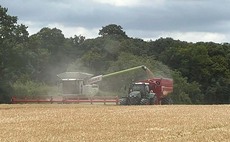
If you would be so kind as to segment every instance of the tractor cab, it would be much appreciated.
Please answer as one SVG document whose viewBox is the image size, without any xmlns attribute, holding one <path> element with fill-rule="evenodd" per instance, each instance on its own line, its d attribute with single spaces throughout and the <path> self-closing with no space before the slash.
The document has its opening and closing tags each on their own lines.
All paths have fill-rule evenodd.
<svg viewBox="0 0 230 142">
<path fill-rule="evenodd" d="M 138 82 L 131 84 L 131 85 L 129 89 L 128 95 L 127 97 L 123 97 L 120 101 L 120 104 L 123 105 L 141 105 L 152 104 L 153 97 L 155 97 L 155 94 L 154 93 L 150 93 L 149 84 L 150 83 L 139 82 Z"/>
<path fill-rule="evenodd" d="M 133 83 L 130 88 L 129 91 L 130 91 L 129 94 L 134 91 L 136 91 L 140 93 L 141 97 L 141 98 L 146 97 L 150 90 L 149 89 L 149 83 L 148 83 L 136 82 L 138 83 Z"/>
</svg>

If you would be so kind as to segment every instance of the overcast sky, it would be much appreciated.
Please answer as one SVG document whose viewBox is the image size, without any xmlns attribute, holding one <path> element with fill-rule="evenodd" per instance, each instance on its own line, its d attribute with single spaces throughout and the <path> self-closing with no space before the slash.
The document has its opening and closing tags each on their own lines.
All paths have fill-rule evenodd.
<svg viewBox="0 0 230 142">
<path fill-rule="evenodd" d="M 163 37 L 171 37 L 175 39 L 192 42 L 205 41 L 211 41 L 221 43 L 226 42 L 230 42 L 230 0 L 0 0 L 1 6 L 8 8 L 8 14 L 18 17 L 18 23 L 22 23 L 28 26 L 28 30 L 30 35 L 38 32 L 41 28 L 46 27 L 54 28 L 55 27 L 61 30 L 66 37 L 72 37 L 75 35 L 82 35 L 88 38 L 93 38 L 98 37 L 98 33 L 101 28 L 109 24 L 115 24 L 120 25 L 129 37 L 140 38 L 147 40 L 154 40 Z"/>
</svg>

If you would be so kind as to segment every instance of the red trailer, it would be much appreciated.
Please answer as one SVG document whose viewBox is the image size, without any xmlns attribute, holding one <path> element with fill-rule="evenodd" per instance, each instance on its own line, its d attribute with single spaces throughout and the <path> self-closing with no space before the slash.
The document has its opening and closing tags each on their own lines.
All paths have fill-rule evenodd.
<svg viewBox="0 0 230 142">
<path fill-rule="evenodd" d="M 120 104 L 123 105 L 141 105 L 156 104 L 154 105 L 161 104 L 172 104 L 172 100 L 168 96 L 173 90 L 173 81 L 172 79 L 164 78 L 151 78 L 153 79 L 149 79 L 140 81 L 134 83 L 130 86 L 128 96 L 124 97 L 120 100 Z"/>
<path fill-rule="evenodd" d="M 157 98 L 157 102 L 155 103 L 160 104 L 167 104 L 172 103 L 169 97 L 168 98 L 169 93 L 173 92 L 173 81 L 172 79 L 164 78 L 152 78 L 154 79 L 150 79 L 141 81 L 139 82 L 145 83 L 149 83 L 149 90 L 151 93 L 151 89 L 156 96 Z"/>
</svg>

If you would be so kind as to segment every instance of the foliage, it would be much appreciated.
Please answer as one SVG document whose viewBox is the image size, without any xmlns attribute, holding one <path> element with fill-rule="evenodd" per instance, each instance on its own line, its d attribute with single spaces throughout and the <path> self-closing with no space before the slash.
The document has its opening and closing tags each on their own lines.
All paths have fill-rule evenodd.
<svg viewBox="0 0 230 142">
<path fill-rule="evenodd" d="M 17 24 L 17 17 L 8 15 L 7 13 L 8 9 L 0 6 L 0 103 L 9 102 L 11 96 L 17 94 L 31 95 L 38 94 L 47 94 L 48 88 L 56 85 L 57 79 L 56 75 L 66 71 L 79 71 L 91 73 L 96 75 L 105 74 L 141 65 L 145 65 L 153 72 L 153 76 L 148 76 L 141 69 L 105 79 L 101 84 L 100 88 L 104 91 L 110 91 L 120 94 L 128 93 L 125 90 L 126 86 L 134 80 L 145 79 L 151 77 L 165 77 L 174 79 L 174 91 L 171 95 L 175 103 L 186 104 L 198 104 L 202 103 L 209 104 L 223 104 L 230 103 L 230 43 L 219 44 L 211 42 L 206 42 L 190 43 L 169 38 L 161 38 L 154 41 L 145 41 L 141 39 L 128 37 L 123 29 L 120 25 L 112 24 L 102 27 L 99 32 L 101 36 L 91 39 L 87 39 L 82 35 L 66 38 L 60 29 L 43 27 L 38 33 L 29 36 L 26 25 Z"/>
<path fill-rule="evenodd" d="M 20 69 L 21 71 L 20 65 L 23 65 L 23 60 L 20 58 L 23 58 L 22 51 L 23 49 L 21 48 L 28 38 L 28 33 L 26 30 L 27 27 L 23 25 L 18 25 L 17 22 L 17 17 L 8 15 L 7 13 L 7 9 L 0 6 L 0 76 L 1 74 L 0 79 L 5 81 L 6 80 L 10 81 L 12 80 L 8 80 L 10 76 L 14 78 L 11 79 L 15 79 L 14 76 L 16 76 L 19 74 L 21 74 Z M 12 70 L 15 66 L 19 66 L 19 70 L 16 72 Z"/>
<path fill-rule="evenodd" d="M 126 38 L 127 37 L 126 33 L 122 30 L 123 28 L 119 25 L 113 24 L 109 24 L 111 25 L 108 25 L 104 27 L 103 26 L 101 30 L 99 30 L 99 35 L 106 36 L 121 36 Z"/>
<path fill-rule="evenodd" d="M 220 91 L 224 89 L 222 87 L 226 88 L 229 86 L 230 70 L 230 64 L 229 60 L 230 48 L 229 44 L 224 44 L 222 45 L 210 42 L 211 43 L 206 43 L 201 42 L 194 44 L 182 44 L 186 46 L 178 46 L 172 47 L 167 49 L 160 54 L 162 55 L 159 59 L 168 66 L 181 72 L 183 76 L 187 77 L 189 82 L 199 82 L 202 94 L 205 94 L 204 98 L 206 103 L 216 104 L 223 103 L 229 103 L 228 101 L 230 97 L 229 93 L 226 93 L 226 91 Z"/>
<path fill-rule="evenodd" d="M 23 81 L 18 80 L 20 81 L 16 81 L 13 85 L 12 83 L 13 95 L 13 96 L 24 97 L 33 97 L 41 95 L 48 95 L 50 88 L 46 85 L 42 83 L 37 83 L 33 81 L 29 80 Z"/>
<path fill-rule="evenodd" d="M 201 94 L 201 90 L 199 89 L 200 85 L 196 82 L 188 83 L 187 78 L 182 77 L 180 73 L 175 71 L 172 76 L 173 76 L 174 83 L 173 92 L 171 95 L 172 99 L 173 99 L 174 103 L 179 104 L 201 104 L 203 100 L 203 94 Z"/>
<path fill-rule="evenodd" d="M 71 45 L 69 45 L 71 41 L 65 39 L 64 35 L 63 35 L 61 30 L 54 28 L 53 29 L 47 28 L 42 28 L 38 33 L 31 36 L 30 35 L 30 40 L 28 45 L 29 47 L 30 54 L 32 54 L 34 58 L 29 58 L 31 59 L 30 64 L 30 67 L 35 70 L 33 73 L 33 79 L 50 84 L 54 84 L 56 81 L 56 74 L 66 71 L 67 66 L 66 62 L 69 62 L 74 60 L 72 55 L 68 56 L 69 52 L 67 51 L 72 51 L 74 47 L 71 47 Z"/>
<path fill-rule="evenodd" d="M 17 22 L 17 17 L 15 16 L 11 16 L 7 14 L 8 9 L 0 6 L 0 83 L 0 98 L 0 102 L 4 102 L 9 101 L 11 89 L 9 84 L 17 79 L 20 75 L 24 74 L 26 69 L 24 65 L 24 61 L 25 57 L 23 52 L 24 48 L 23 46 L 24 46 L 28 39 L 28 35 L 27 28 L 25 25 L 18 25 Z"/>
</svg>

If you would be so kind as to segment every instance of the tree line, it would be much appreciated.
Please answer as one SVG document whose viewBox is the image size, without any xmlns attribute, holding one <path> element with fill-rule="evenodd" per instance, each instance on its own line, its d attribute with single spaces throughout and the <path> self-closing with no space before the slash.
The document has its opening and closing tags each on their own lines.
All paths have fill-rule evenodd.
<svg viewBox="0 0 230 142">
<path fill-rule="evenodd" d="M 162 77 L 173 78 L 174 82 L 174 92 L 170 95 L 175 104 L 221 104 L 230 103 L 230 44 L 226 43 L 220 44 L 212 42 L 201 42 L 193 43 L 177 40 L 170 38 L 161 38 L 154 41 L 145 41 L 139 38 L 133 38 L 128 36 L 120 25 L 110 24 L 103 27 L 99 30 L 98 37 L 91 39 L 87 39 L 81 35 L 75 35 L 74 37 L 66 38 L 60 29 L 44 27 L 37 34 L 29 35 L 26 25 L 17 23 L 17 17 L 7 14 L 7 8 L 0 6 L 0 103 L 9 103 L 12 96 L 28 95 L 29 96 L 57 94 L 56 84 L 57 80 L 56 75 L 63 72 L 70 71 L 78 71 L 91 73 L 96 75 L 105 74 L 140 65 L 146 65 L 153 73 L 155 77 Z M 125 94 L 124 88 L 133 80 L 142 79 L 145 75 L 139 72 L 135 72 L 114 77 L 101 83 L 102 90 L 114 92 L 114 94 Z"/>
</svg>

